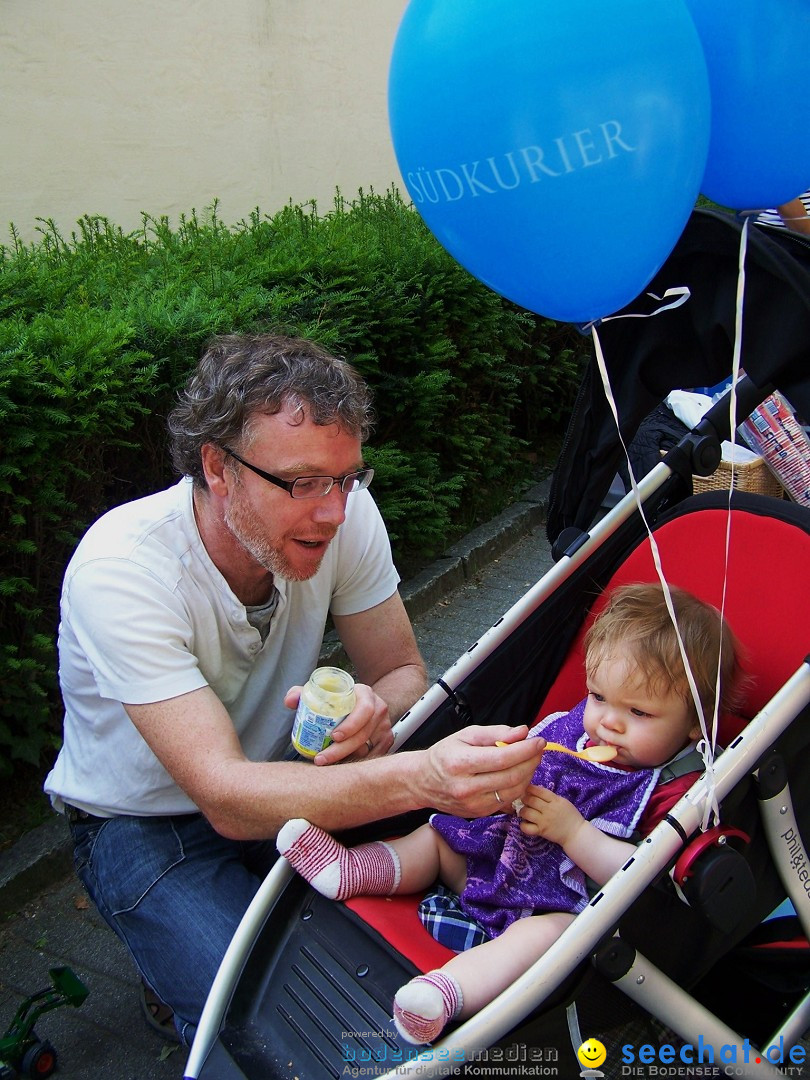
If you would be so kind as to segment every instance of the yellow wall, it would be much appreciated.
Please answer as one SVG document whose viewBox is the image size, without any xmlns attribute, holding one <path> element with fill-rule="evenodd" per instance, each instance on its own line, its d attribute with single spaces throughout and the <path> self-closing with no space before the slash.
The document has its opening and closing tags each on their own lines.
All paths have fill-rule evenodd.
<svg viewBox="0 0 810 1080">
<path fill-rule="evenodd" d="M 36 216 L 52 217 L 66 234 L 82 214 L 104 214 L 126 229 L 137 228 L 142 211 L 171 218 L 220 199 L 220 217 L 233 224 L 258 205 L 267 214 L 288 203 L 316 199 L 320 208 L 329 209 L 337 186 L 348 199 L 361 187 L 381 191 L 400 181 L 388 131 L 386 89 L 390 53 L 405 0 L 4 0 L 0 4 L 0 244 L 8 239 L 7 223 L 13 221 L 25 239 L 35 239 Z"/>
</svg>

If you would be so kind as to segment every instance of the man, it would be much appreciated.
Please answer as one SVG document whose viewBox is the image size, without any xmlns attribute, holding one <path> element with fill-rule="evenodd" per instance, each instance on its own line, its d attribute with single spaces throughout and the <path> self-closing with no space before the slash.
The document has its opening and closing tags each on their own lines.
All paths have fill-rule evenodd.
<svg viewBox="0 0 810 1080">
<path fill-rule="evenodd" d="M 275 855 L 271 839 L 288 818 L 305 817 L 333 831 L 424 806 L 469 816 L 494 812 L 524 792 L 540 753 L 521 728 L 469 728 L 424 751 L 385 756 L 393 741 L 391 725 L 425 691 L 425 670 L 400 596 L 385 529 L 367 488 L 372 476 L 361 454 L 371 419 L 368 390 L 352 368 L 309 342 L 269 335 L 223 337 L 210 344 L 169 419 L 174 464 L 184 478 L 170 489 L 116 508 L 95 523 L 80 543 L 64 577 L 59 641 L 60 678 L 65 709 L 64 746 L 44 787 L 71 825 L 76 869 L 102 915 L 127 945 L 138 966 L 152 1011 L 165 1002 L 181 1037 L 189 1043 L 222 954 Z M 287 760 L 292 714 L 302 686 L 317 663 L 325 621 L 329 613 L 357 672 L 357 705 L 313 764 Z"/>
</svg>

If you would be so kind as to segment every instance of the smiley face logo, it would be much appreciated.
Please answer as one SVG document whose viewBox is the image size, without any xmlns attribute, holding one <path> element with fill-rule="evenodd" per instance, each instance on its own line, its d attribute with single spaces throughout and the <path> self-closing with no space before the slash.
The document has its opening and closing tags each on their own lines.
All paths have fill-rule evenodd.
<svg viewBox="0 0 810 1080">
<path fill-rule="evenodd" d="M 577 1057 L 581 1065 L 586 1068 L 597 1068 L 605 1062 L 606 1058 L 606 1050 L 603 1044 L 597 1039 L 591 1038 L 582 1043 L 577 1052 Z"/>
</svg>

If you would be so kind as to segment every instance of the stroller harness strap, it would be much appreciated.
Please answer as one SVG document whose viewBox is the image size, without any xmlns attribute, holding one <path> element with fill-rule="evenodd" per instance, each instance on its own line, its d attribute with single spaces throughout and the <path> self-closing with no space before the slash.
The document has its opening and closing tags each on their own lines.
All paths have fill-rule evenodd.
<svg viewBox="0 0 810 1080">
<path fill-rule="evenodd" d="M 658 782 L 659 786 L 693 772 L 702 772 L 704 765 L 703 757 L 699 750 L 695 747 L 687 754 L 674 760 L 661 768 L 660 776 Z M 722 752 L 720 747 L 715 747 L 715 756 Z"/>
</svg>

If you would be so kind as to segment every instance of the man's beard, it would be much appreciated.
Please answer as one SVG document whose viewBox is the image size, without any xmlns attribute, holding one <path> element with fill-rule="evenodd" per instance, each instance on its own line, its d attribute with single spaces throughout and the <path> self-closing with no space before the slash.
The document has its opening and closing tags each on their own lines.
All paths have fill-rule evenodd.
<svg viewBox="0 0 810 1080">
<path fill-rule="evenodd" d="M 312 569 L 304 571 L 292 565 L 286 556 L 278 539 L 274 542 L 267 534 L 259 531 L 255 526 L 256 519 L 248 500 L 241 494 L 232 500 L 224 516 L 225 525 L 253 559 L 276 577 L 292 581 L 304 581 L 314 576 L 320 566 L 320 562 Z M 331 531 L 324 539 L 332 539 L 335 533 Z"/>
</svg>

